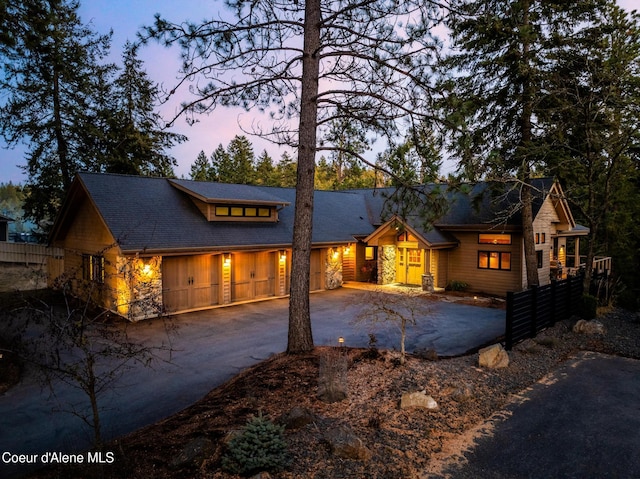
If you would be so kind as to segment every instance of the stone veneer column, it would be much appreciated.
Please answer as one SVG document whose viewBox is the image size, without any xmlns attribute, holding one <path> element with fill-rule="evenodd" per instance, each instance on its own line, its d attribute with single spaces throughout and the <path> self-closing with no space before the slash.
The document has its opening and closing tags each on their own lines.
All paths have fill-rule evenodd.
<svg viewBox="0 0 640 479">
<path fill-rule="evenodd" d="M 378 284 L 388 284 L 396 282 L 396 247 L 393 245 L 386 245 L 378 247 Z"/>
</svg>

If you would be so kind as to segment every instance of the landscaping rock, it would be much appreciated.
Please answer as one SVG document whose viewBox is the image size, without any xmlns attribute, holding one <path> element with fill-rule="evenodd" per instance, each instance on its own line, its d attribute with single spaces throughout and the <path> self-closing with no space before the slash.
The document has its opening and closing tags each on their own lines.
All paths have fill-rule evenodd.
<svg viewBox="0 0 640 479">
<path fill-rule="evenodd" d="M 278 419 L 278 423 L 284 425 L 286 429 L 298 429 L 308 424 L 316 421 L 316 417 L 309 409 L 297 406 L 296 406 L 287 413 L 282 416 Z"/>
<path fill-rule="evenodd" d="M 177 469 L 187 466 L 194 466 L 198 467 L 209 457 L 214 453 L 216 447 L 212 441 L 203 437 L 198 437 L 189 442 L 170 462 L 170 468 Z"/>
<path fill-rule="evenodd" d="M 508 354 L 500 344 L 495 344 L 479 350 L 479 366 L 494 369 L 507 367 L 509 364 L 509 358 Z"/>
<path fill-rule="evenodd" d="M 601 322 L 595 320 L 587 321 L 582 319 L 577 321 L 572 330 L 576 333 L 580 333 L 590 335 L 604 335 L 606 332 L 604 326 Z"/>
<path fill-rule="evenodd" d="M 371 453 L 359 437 L 357 437 L 351 428 L 347 426 L 339 426 L 324 433 L 324 439 L 328 444 L 332 454 L 340 458 L 347 459 L 353 459 L 363 461 L 368 461 L 371 457 Z"/>
<path fill-rule="evenodd" d="M 430 396 L 426 394 L 426 391 L 417 391 L 419 392 L 405 393 L 403 394 L 400 403 L 400 408 L 405 409 L 413 407 L 416 407 L 428 409 L 436 409 L 438 406 L 436 401 Z"/>
<path fill-rule="evenodd" d="M 437 361 L 438 359 L 438 355 L 436 351 L 437 350 L 431 349 L 421 348 L 423 349 L 416 349 L 413 354 L 417 357 L 421 359 L 429 360 L 430 361 Z"/>
</svg>

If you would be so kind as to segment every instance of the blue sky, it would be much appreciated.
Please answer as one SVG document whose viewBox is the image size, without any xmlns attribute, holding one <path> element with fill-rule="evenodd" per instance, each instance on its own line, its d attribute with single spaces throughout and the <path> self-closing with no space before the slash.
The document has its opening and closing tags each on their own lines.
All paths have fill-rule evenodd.
<svg viewBox="0 0 640 479">
<path fill-rule="evenodd" d="M 80 15 L 83 23 L 91 22 L 93 30 L 99 33 L 105 33 L 113 29 L 112 50 L 113 60 L 119 63 L 123 45 L 128 40 L 135 40 L 136 34 L 142 26 L 151 24 L 156 11 L 170 21 L 199 20 L 214 16 L 224 8 L 224 1 L 217 0 L 81 0 Z M 243 133 L 238 123 L 249 129 L 256 116 L 238 109 L 219 109 L 208 116 L 201 116 L 194 126 L 188 126 L 182 118 L 178 120 L 173 131 L 184 134 L 189 137 L 189 141 L 174 148 L 170 153 L 178 160 L 177 175 L 188 177 L 190 165 L 194 162 L 201 149 L 209 156 L 221 142 L 225 147 L 235 135 Z M 152 81 L 161 83 L 170 88 L 175 82 L 179 64 L 178 51 L 166 49 L 157 45 L 149 45 L 140 50 L 140 57 L 145 63 L 145 68 Z M 24 165 L 24 148 L 10 150 L 4 149 L 5 143 L 0 139 L 0 183 L 11 181 L 15 183 L 25 182 L 26 177 L 18 165 Z M 284 150 L 256 137 L 249 137 L 258 156 L 265 148 L 275 160 L 279 159 Z M 618 0 L 619 5 L 629 10 L 640 7 L 637 0 Z M 166 118 L 170 117 L 176 107 L 176 103 L 162 107 L 160 111 Z"/>
</svg>

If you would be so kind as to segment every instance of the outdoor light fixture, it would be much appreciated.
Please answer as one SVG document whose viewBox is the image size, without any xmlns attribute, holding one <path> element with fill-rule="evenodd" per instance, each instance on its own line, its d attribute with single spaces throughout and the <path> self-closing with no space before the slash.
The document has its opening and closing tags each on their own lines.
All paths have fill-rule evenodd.
<svg viewBox="0 0 640 479">
<path fill-rule="evenodd" d="M 337 250 L 336 249 L 333 253 L 333 259 L 336 260 L 339 258 L 339 251 Z"/>
<path fill-rule="evenodd" d="M 231 254 L 229 253 L 225 253 L 224 255 L 223 253 L 224 261 L 224 265 L 228 267 L 229 265 L 230 267 L 231 259 Z"/>
<path fill-rule="evenodd" d="M 151 275 L 152 271 L 151 265 L 149 264 L 145 264 L 143 267 L 142 271 L 144 275 L 149 276 Z"/>
<path fill-rule="evenodd" d="M 338 339 L 339 346 L 344 346 L 345 339 L 343 338 L 345 337 L 340 336 Z"/>
<path fill-rule="evenodd" d="M 280 251 L 280 260 L 281 262 L 285 262 L 286 260 L 286 252 L 287 251 L 284 250 Z"/>
</svg>

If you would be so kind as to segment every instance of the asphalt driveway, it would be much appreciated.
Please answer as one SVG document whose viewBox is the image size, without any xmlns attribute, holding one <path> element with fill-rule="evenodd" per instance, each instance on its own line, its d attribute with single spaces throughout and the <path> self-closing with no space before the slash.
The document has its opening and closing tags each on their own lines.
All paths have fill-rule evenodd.
<svg viewBox="0 0 640 479">
<path fill-rule="evenodd" d="M 108 405 L 101 415 L 105 436 L 117 437 L 168 416 L 188 406 L 242 370 L 286 349 L 288 313 L 288 299 L 277 299 L 181 315 L 176 318 L 177 334 L 171 337 L 173 352 L 165 357 L 168 362 L 157 362 L 153 368 L 137 367 L 127 372 L 116 388 L 101 397 L 101 405 Z M 85 399 L 81 393 L 66 386 L 57 387 L 55 397 L 42 390 L 36 379 L 28 375 L 21 383 L 0 397 L 0 453 L 25 454 L 40 454 L 51 451 L 64 452 L 89 449 L 91 435 L 80 419 L 60 411 L 68 408 L 68 404 L 84 405 Z M 491 341 L 504 333 L 504 311 L 438 301 L 432 303 L 428 315 L 408 330 L 407 352 L 418 348 L 435 349 L 440 356 L 458 355 Z M 311 313 L 315 345 L 335 345 L 339 336 L 344 337 L 346 346 L 367 347 L 369 342 L 369 329 L 353 326 L 352 321 L 362 306 L 365 291 L 343 288 L 311 294 Z M 151 345 L 166 339 L 164 325 L 159 319 L 130 324 L 128 331 L 131 337 Z M 393 326 L 375 330 L 378 348 L 395 348 L 399 347 L 399 332 Z M 0 463 L 0 477 L 9 477 L 28 472 L 30 466 Z"/>
<path fill-rule="evenodd" d="M 554 478 L 579 479 L 596 479 L 605 478 L 628 479 L 640 477 L 640 375 L 640 361 L 586 352 L 571 360 L 528 390 L 508 407 L 483 425 L 466 453 L 463 466 L 458 460 L 441 475 L 425 475 L 423 479 L 474 479 L 478 478 L 497 479 Z"/>
</svg>

